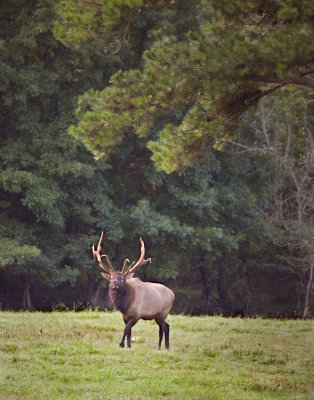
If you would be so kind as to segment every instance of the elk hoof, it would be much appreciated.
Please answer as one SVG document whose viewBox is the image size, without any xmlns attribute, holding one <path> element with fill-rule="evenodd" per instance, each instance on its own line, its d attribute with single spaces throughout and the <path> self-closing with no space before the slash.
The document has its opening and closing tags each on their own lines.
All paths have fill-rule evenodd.
<svg viewBox="0 0 314 400">
<path fill-rule="evenodd" d="M 123 348 L 125 347 L 124 343 L 121 342 L 119 345 L 122 349 Z"/>
</svg>

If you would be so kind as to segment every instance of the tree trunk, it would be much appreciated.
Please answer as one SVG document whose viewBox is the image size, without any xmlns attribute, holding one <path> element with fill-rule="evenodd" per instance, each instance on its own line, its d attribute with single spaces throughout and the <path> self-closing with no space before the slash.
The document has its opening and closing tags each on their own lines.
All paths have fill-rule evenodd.
<svg viewBox="0 0 314 400">
<path fill-rule="evenodd" d="M 300 299 L 299 288 L 298 289 L 299 284 L 299 280 L 297 280 L 296 283 L 296 289 L 297 301 L 297 305 L 295 310 L 295 314 L 298 314 L 301 307 L 301 303 Z"/>
<path fill-rule="evenodd" d="M 232 312 L 230 299 L 229 296 L 228 291 L 229 293 L 230 289 L 226 283 L 226 279 L 225 274 L 221 266 L 218 270 L 217 289 L 219 296 L 220 307 L 220 311 L 224 313 L 228 313 Z"/>
<path fill-rule="evenodd" d="M 302 318 L 306 318 L 308 313 L 309 307 L 309 298 L 310 296 L 312 283 L 313 277 L 314 262 L 312 262 L 310 263 L 309 274 L 308 282 L 307 284 L 305 296 L 305 301 L 303 313 Z"/>
<path fill-rule="evenodd" d="M 247 297 L 245 309 L 246 309 L 246 316 L 250 315 L 249 314 L 249 309 L 252 295 L 251 297 L 251 291 L 249 290 L 249 286 L 247 289 Z"/>
<path fill-rule="evenodd" d="M 92 306 L 95 307 L 99 305 L 99 296 L 103 285 L 103 281 L 104 281 L 101 277 L 94 286 L 94 291 L 89 301 Z"/>
<path fill-rule="evenodd" d="M 28 279 L 27 279 L 25 283 L 25 286 L 23 294 L 23 309 L 25 309 L 32 312 L 33 308 L 31 300 L 30 289 L 30 283 Z"/>
<path fill-rule="evenodd" d="M 95 275 L 89 275 L 88 278 L 88 290 L 87 301 L 91 306 L 95 307 L 99 305 L 99 298 L 100 292 L 104 282 L 103 278 L 97 279 L 95 279 Z"/>
<path fill-rule="evenodd" d="M 210 288 L 208 284 L 207 276 L 206 275 L 206 271 L 204 267 L 200 265 L 199 268 L 201 278 L 202 288 L 202 294 L 205 304 L 205 306 L 208 306 L 208 302 L 210 295 Z"/>
</svg>

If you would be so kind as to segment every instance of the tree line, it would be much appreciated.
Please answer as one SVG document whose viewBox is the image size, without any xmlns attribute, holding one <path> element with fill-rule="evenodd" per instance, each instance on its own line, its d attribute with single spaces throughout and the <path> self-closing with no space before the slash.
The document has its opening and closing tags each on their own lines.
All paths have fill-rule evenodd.
<svg viewBox="0 0 314 400">
<path fill-rule="evenodd" d="M 245 1 L 235 11 L 236 1 L 227 2 L 135 1 L 85 2 L 32 0 L 10 2 L 3 5 L 1 14 L 0 141 L 0 300 L 3 309 L 45 309 L 87 306 L 109 307 L 106 285 L 91 255 L 91 247 L 104 231 L 103 247 L 117 270 L 125 258 L 136 260 L 139 254 L 139 237 L 143 237 L 151 263 L 137 272 L 141 279 L 167 283 L 176 293 L 175 312 L 220 314 L 310 316 L 314 256 L 313 187 L 314 164 L 312 59 L 313 8 L 309 2 L 275 2 L 262 8 L 261 1 Z"/>
</svg>

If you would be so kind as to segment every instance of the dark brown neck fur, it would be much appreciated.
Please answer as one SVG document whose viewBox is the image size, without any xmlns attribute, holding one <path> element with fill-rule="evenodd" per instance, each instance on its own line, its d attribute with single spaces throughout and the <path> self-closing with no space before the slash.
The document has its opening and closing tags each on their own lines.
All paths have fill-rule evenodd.
<svg viewBox="0 0 314 400">
<path fill-rule="evenodd" d="M 111 284 L 109 288 L 109 295 L 114 305 L 117 310 L 124 314 L 128 312 L 127 311 L 132 303 L 135 297 L 135 293 L 134 290 L 131 285 L 130 285 L 126 282 L 123 288 L 121 288 L 118 290 L 113 290 L 111 286 Z"/>
</svg>

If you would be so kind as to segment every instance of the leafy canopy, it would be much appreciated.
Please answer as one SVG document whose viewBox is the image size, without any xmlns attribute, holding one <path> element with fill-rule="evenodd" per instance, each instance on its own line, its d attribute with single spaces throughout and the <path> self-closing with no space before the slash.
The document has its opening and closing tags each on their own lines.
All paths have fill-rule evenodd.
<svg viewBox="0 0 314 400">
<path fill-rule="evenodd" d="M 288 84 L 294 84 L 314 87 L 314 80 L 310 78 L 314 70 L 314 4 L 312 0 L 265 1 L 259 0 L 225 0 L 221 1 L 205 0 L 193 2 L 171 1 L 116 1 L 92 3 L 81 0 L 73 8 L 68 0 L 60 2 L 58 8 L 60 19 L 56 24 L 55 35 L 68 44 L 75 44 L 92 36 L 102 35 L 108 42 L 114 37 L 119 46 L 133 46 L 140 33 L 145 50 L 135 68 L 116 73 L 111 79 L 111 85 L 102 91 L 92 91 L 81 97 L 77 111 L 78 125 L 71 128 L 71 133 L 85 144 L 98 157 L 105 158 L 125 136 L 135 131 L 138 135 L 149 137 L 148 146 L 158 167 L 168 172 L 196 162 L 214 148 L 221 149 L 232 137 L 245 111 L 254 105 L 264 96 Z M 173 118 L 162 126 L 156 136 L 150 137 L 151 130 L 160 120 L 170 114 Z"/>
<path fill-rule="evenodd" d="M 92 263 L 88 247 L 95 224 L 100 218 L 93 206 L 95 202 L 104 213 L 106 198 L 99 193 L 102 186 L 99 177 L 103 175 L 104 166 L 96 164 L 86 149 L 67 134 L 67 127 L 73 120 L 73 108 L 79 93 L 104 82 L 104 66 L 110 71 L 112 59 L 104 55 L 101 45 L 89 49 L 83 46 L 77 51 L 64 47 L 52 34 L 52 6 L 50 1 L 25 0 L 8 2 L 2 9 L 0 20 L 0 63 L 1 67 L 0 90 L 0 271 L 9 277 L 19 275 L 46 286 L 55 286 L 62 282 L 75 280 L 79 270 L 91 268 Z"/>
</svg>

